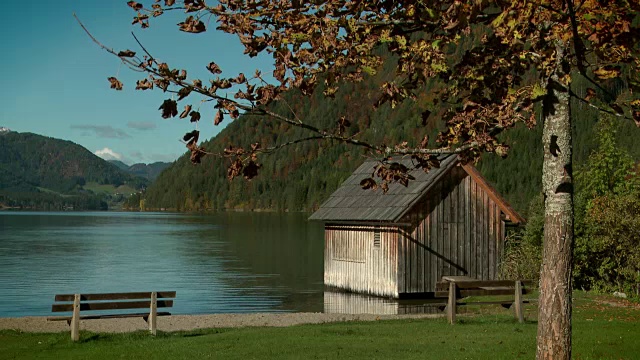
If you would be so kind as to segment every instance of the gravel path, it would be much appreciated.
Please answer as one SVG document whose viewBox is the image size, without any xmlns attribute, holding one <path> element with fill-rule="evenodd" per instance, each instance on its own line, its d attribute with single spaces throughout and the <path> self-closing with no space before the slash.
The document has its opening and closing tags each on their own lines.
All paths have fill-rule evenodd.
<svg viewBox="0 0 640 360">
<path fill-rule="evenodd" d="M 209 328 L 220 328 L 254 326 L 266 326 L 279 327 L 303 324 L 310 324 L 351 321 L 369 321 L 399 319 L 417 319 L 441 317 L 443 315 L 425 314 L 399 315 L 343 314 L 308 313 L 255 313 L 251 314 L 224 314 L 202 315 L 178 315 L 158 317 L 158 330 L 165 332 Z M 70 331 L 69 327 L 65 321 L 47 321 L 45 317 L 23 317 L 21 318 L 0 318 L 0 330 L 12 329 L 27 332 L 63 332 Z M 123 318 L 115 319 L 81 320 L 79 329 L 95 332 L 128 332 L 148 329 L 146 322 L 141 318 Z"/>
</svg>

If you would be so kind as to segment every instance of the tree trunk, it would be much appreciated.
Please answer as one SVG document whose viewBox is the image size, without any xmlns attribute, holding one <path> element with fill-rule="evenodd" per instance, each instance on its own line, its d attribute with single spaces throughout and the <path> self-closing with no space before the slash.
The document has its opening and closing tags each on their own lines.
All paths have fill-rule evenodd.
<svg viewBox="0 0 640 360">
<path fill-rule="evenodd" d="M 571 295 L 572 285 L 571 278 L 573 247 L 573 193 L 572 170 L 572 148 L 569 94 L 566 87 L 560 83 L 567 67 L 564 63 L 564 51 L 567 45 L 558 41 L 556 45 L 557 61 L 555 73 L 550 80 L 544 106 L 544 120 L 543 139 L 544 153 L 542 182 L 545 201 L 544 246 L 540 280 L 537 344 L 537 359 L 571 359 Z"/>
</svg>

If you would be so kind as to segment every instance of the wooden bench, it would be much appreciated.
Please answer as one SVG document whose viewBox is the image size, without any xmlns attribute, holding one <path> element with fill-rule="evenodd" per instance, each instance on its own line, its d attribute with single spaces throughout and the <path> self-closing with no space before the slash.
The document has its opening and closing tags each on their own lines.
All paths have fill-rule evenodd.
<svg viewBox="0 0 640 360">
<path fill-rule="evenodd" d="M 460 276 L 445 276 L 441 281 L 436 283 L 436 288 L 435 297 L 448 298 L 446 307 L 447 311 L 447 316 L 450 324 L 454 324 L 456 315 L 456 307 L 462 305 L 470 305 L 499 304 L 506 308 L 514 307 L 515 316 L 521 324 L 524 322 L 523 308 L 523 303 L 527 303 L 531 300 L 524 300 L 523 295 L 531 293 L 532 280 L 477 280 L 472 278 Z M 499 295 L 514 295 L 514 300 L 509 300 L 462 302 L 457 299 L 459 299 L 471 296 L 496 296 Z"/>
<path fill-rule="evenodd" d="M 156 308 L 167 308 L 173 306 L 173 300 L 176 296 L 176 291 L 164 291 L 160 292 L 141 292 L 119 293 L 73 294 L 61 294 L 55 295 L 54 303 L 52 306 L 52 312 L 72 312 L 72 316 L 60 316 L 47 318 L 48 321 L 66 321 L 71 327 L 71 337 L 73 341 L 79 340 L 79 321 L 82 320 L 139 317 L 142 317 L 148 324 L 150 333 L 156 336 L 156 320 L 157 316 L 161 316 L 172 315 L 168 312 L 158 312 Z M 120 310 L 141 309 L 148 308 L 149 312 L 87 315 L 80 315 L 80 311 L 109 310 Z"/>
</svg>

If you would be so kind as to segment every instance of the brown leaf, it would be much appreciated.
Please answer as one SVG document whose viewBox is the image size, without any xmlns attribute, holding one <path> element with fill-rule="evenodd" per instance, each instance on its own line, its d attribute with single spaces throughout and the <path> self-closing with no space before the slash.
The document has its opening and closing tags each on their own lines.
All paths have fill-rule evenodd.
<svg viewBox="0 0 640 360">
<path fill-rule="evenodd" d="M 188 96 L 191 92 L 193 90 L 189 87 L 182 87 L 178 92 L 178 100 L 181 100 Z"/>
<path fill-rule="evenodd" d="M 183 136 L 183 140 L 189 143 L 197 143 L 199 136 L 199 132 L 198 130 L 194 130 L 192 131 L 187 133 Z"/>
<path fill-rule="evenodd" d="M 238 109 L 234 109 L 230 111 L 230 117 L 235 120 L 236 119 L 239 117 L 239 111 Z"/>
<path fill-rule="evenodd" d="M 367 179 L 363 179 L 360 183 L 361 188 L 365 190 L 372 189 L 374 190 L 377 189 L 377 185 L 376 181 L 372 178 L 365 178 Z"/>
<path fill-rule="evenodd" d="M 423 149 L 428 147 L 429 139 L 428 135 L 425 135 L 422 140 L 420 144 L 420 148 L 424 148 Z"/>
<path fill-rule="evenodd" d="M 153 89 L 153 82 L 151 82 L 147 79 L 142 79 L 144 80 L 138 80 L 136 83 L 136 90 L 146 90 Z"/>
<path fill-rule="evenodd" d="M 191 117 L 190 122 L 198 122 L 200 120 L 201 116 L 201 114 L 200 113 L 196 111 L 192 111 L 190 114 Z"/>
<path fill-rule="evenodd" d="M 244 166 L 241 160 L 242 159 L 237 159 L 231 163 L 227 170 L 227 176 L 229 180 L 234 180 L 232 179 L 239 175 L 242 170 Z"/>
<path fill-rule="evenodd" d="M 214 118 L 214 125 L 218 125 L 222 122 L 224 118 L 224 114 L 223 114 L 222 110 L 218 110 Z"/>
<path fill-rule="evenodd" d="M 207 65 L 207 70 L 214 74 L 221 74 L 222 72 L 219 66 L 214 62 L 210 62 L 208 66 Z"/>
<path fill-rule="evenodd" d="M 196 19 L 192 16 L 189 16 L 185 21 L 178 24 L 180 31 L 192 33 L 200 33 L 206 31 L 206 27 L 204 23 L 203 22 Z"/>
<path fill-rule="evenodd" d="M 143 7 L 143 5 L 134 1 L 128 1 L 127 4 L 129 6 L 135 10 L 138 11 L 142 9 Z"/>
<path fill-rule="evenodd" d="M 586 95 L 584 99 L 585 101 L 589 101 L 594 98 L 595 98 L 596 95 L 596 91 L 592 88 L 588 88 L 586 92 Z"/>
<path fill-rule="evenodd" d="M 122 90 L 123 86 L 123 85 L 117 78 L 113 77 L 109 77 L 108 80 L 110 83 L 110 88 L 113 89 L 118 90 Z"/>
<path fill-rule="evenodd" d="M 165 6 L 173 6 L 175 4 L 175 0 L 165 0 L 164 3 L 165 1 Z"/>
<path fill-rule="evenodd" d="M 201 163 L 201 159 L 206 153 L 203 148 L 199 147 L 198 147 L 195 143 L 190 145 L 188 144 L 187 146 L 191 152 L 190 160 L 193 164 L 197 164 Z"/>
<path fill-rule="evenodd" d="M 118 54 L 119 57 L 133 57 L 137 54 L 135 52 L 127 49 L 128 50 L 120 51 Z"/>
<path fill-rule="evenodd" d="M 177 106 L 177 102 L 173 100 L 169 99 L 166 100 L 165 99 L 163 103 L 159 108 L 159 110 L 162 110 L 162 116 L 165 120 L 166 119 L 170 117 L 175 117 L 178 113 Z"/>
<path fill-rule="evenodd" d="M 346 128 L 351 126 L 351 124 L 349 120 L 347 120 L 345 116 L 342 116 L 338 121 L 338 135 L 342 135 L 345 132 Z"/>
<path fill-rule="evenodd" d="M 153 81 L 157 87 L 161 89 L 162 89 L 165 93 L 168 88 L 170 84 L 171 83 L 167 80 L 159 78 L 155 79 Z"/>
<path fill-rule="evenodd" d="M 187 117 L 191 111 L 192 107 L 192 105 L 186 105 L 183 111 L 179 116 L 179 118 L 183 119 Z"/>
<path fill-rule="evenodd" d="M 257 164 L 252 160 L 251 159 L 243 169 L 243 175 L 245 179 L 250 180 L 257 176 L 260 165 Z"/>
<path fill-rule="evenodd" d="M 245 74 L 241 73 L 237 76 L 237 78 L 233 80 L 235 83 L 240 84 L 244 83 L 246 80 Z"/>
</svg>

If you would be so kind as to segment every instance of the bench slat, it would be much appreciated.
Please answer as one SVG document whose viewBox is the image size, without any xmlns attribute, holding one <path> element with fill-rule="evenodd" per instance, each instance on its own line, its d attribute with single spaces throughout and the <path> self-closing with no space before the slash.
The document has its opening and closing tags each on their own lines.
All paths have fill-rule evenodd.
<svg viewBox="0 0 640 360">
<path fill-rule="evenodd" d="M 458 297 L 478 296 L 509 295 L 515 295 L 515 289 L 478 289 L 476 290 L 458 290 L 457 293 Z M 441 297 L 448 298 L 448 291 L 435 291 L 435 297 Z M 523 288 L 522 294 L 526 295 L 531 293 Z"/>
<path fill-rule="evenodd" d="M 81 294 L 81 301 L 106 300 L 123 300 L 146 299 L 151 299 L 151 292 L 131 292 L 129 293 L 103 293 L 85 294 Z M 157 299 L 166 298 L 176 298 L 176 291 L 161 291 L 157 293 Z M 55 297 L 55 301 L 74 301 L 74 294 L 56 294 Z"/>
<path fill-rule="evenodd" d="M 133 314 L 125 314 L 103 315 L 92 315 L 80 316 L 80 320 L 100 319 L 121 318 L 141 317 L 145 318 L 149 316 L 149 313 L 137 313 Z M 62 316 L 58 317 L 48 317 L 46 321 L 68 321 L 73 318 L 70 316 Z M 172 314 L 169 312 L 158 312 L 156 316 L 169 316 Z"/>
<path fill-rule="evenodd" d="M 149 308 L 152 302 L 150 301 L 135 301 L 113 302 L 106 302 L 84 303 L 80 303 L 80 311 L 97 310 L 117 310 L 130 309 Z M 73 311 L 73 304 L 52 304 L 52 312 L 64 312 Z M 173 300 L 157 300 L 157 308 L 166 307 L 173 307 Z"/>
<path fill-rule="evenodd" d="M 486 280 L 488 281 L 480 280 L 474 281 L 455 281 L 457 288 L 464 289 L 483 287 L 508 287 L 515 288 L 515 280 Z M 444 289 L 445 287 L 447 290 L 450 282 L 445 281 L 441 281 L 436 283 L 436 288 Z M 528 280 L 523 280 L 522 282 L 523 286 L 532 286 L 532 281 Z"/>
</svg>

